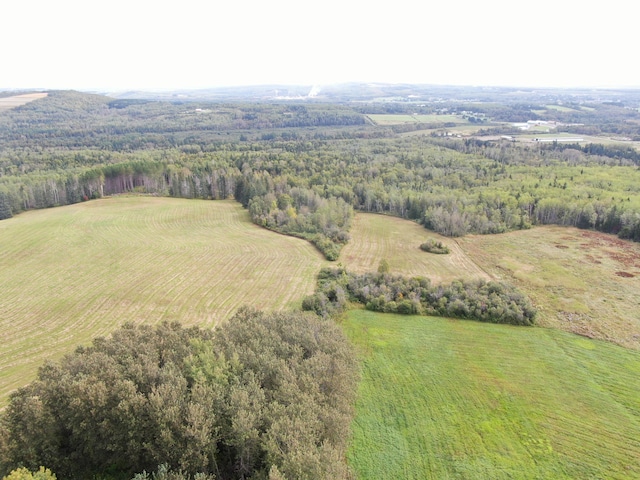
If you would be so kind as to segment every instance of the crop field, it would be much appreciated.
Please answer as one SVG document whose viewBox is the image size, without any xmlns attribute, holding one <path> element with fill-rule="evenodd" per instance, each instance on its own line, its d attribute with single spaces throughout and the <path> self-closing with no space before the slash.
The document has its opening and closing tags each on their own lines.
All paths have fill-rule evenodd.
<svg viewBox="0 0 640 480">
<path fill-rule="evenodd" d="M 526 230 L 488 236 L 468 236 L 457 239 L 461 249 L 491 275 L 514 284 L 529 296 L 537 306 L 539 313 L 537 322 L 542 325 L 614 342 L 630 348 L 640 349 L 640 259 L 640 244 L 622 240 L 614 236 L 597 232 L 564 227 L 546 226 Z"/>
<path fill-rule="evenodd" d="M 446 282 L 461 278 L 470 279 L 480 278 L 490 280 L 491 276 L 480 268 L 458 245 L 454 240 L 427 230 L 416 223 L 395 217 L 375 214 L 357 213 L 350 233 L 352 238 L 342 251 L 339 260 L 348 270 L 357 273 L 376 271 L 381 260 L 386 259 L 389 264 L 391 273 L 409 276 L 421 276 L 429 278 L 435 284 Z M 424 252 L 418 247 L 429 239 L 440 241 L 451 249 L 451 254 L 441 255 Z"/>
<path fill-rule="evenodd" d="M 7 110 L 21 106 L 30 102 L 47 96 L 47 93 L 31 93 L 29 94 L 25 94 L 8 97 L 4 97 L 0 98 L 0 113 Z"/>
<path fill-rule="evenodd" d="M 166 320 L 211 327 L 228 318 L 244 303 L 267 311 L 299 306 L 303 296 L 314 291 L 316 274 L 326 262 L 313 246 L 306 241 L 270 232 L 251 223 L 247 212 L 237 202 L 193 200 L 147 197 L 115 197 L 70 206 L 28 212 L 0 222 L 0 388 L 0 406 L 6 403 L 8 393 L 31 380 L 44 360 L 58 357 L 97 336 L 107 335 L 124 322 L 155 324 Z"/>
<path fill-rule="evenodd" d="M 503 326 L 469 321 L 372 313 L 362 310 L 351 310 L 342 324 L 345 331 L 358 347 L 363 362 L 362 379 L 348 458 L 359 480 L 387 478 L 418 479 L 628 479 L 640 476 L 640 352 L 551 329 Z"/>
</svg>

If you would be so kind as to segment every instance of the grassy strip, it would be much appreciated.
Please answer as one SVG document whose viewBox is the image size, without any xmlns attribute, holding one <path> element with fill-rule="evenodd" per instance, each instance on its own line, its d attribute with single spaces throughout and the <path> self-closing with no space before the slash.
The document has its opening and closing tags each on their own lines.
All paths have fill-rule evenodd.
<svg viewBox="0 0 640 480">
<path fill-rule="evenodd" d="M 425 317 L 409 317 L 356 310 L 348 313 L 343 327 L 363 356 L 363 380 L 361 384 L 349 460 L 360 479 L 394 478 L 413 479 L 471 478 L 475 479 L 592 478 L 626 479 L 640 477 L 640 396 L 640 354 L 613 345 L 547 329 L 528 329 Z"/>
</svg>

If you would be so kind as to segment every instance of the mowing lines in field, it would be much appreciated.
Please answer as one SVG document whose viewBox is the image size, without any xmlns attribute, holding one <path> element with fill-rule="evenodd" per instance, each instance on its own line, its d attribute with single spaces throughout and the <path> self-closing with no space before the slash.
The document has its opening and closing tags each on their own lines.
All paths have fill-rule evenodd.
<svg viewBox="0 0 640 480">
<path fill-rule="evenodd" d="M 250 223 L 247 213 L 237 202 L 217 202 L 146 197 L 119 197 L 53 209 L 29 212 L 4 221 L 0 234 L 1 255 L 0 262 L 0 321 L 2 346 L 0 350 L 0 403 L 4 403 L 8 392 L 34 376 L 37 367 L 45 358 L 54 358 L 100 335 L 107 335 L 124 322 L 153 324 L 166 320 L 211 327 L 231 316 L 242 304 L 275 311 L 297 305 L 314 290 L 316 272 L 326 263 L 314 247 L 306 241 L 273 233 Z"/>
<path fill-rule="evenodd" d="M 426 277 L 436 284 L 459 279 L 480 279 L 491 280 L 490 276 L 476 265 L 474 261 L 451 239 L 446 238 L 429 231 L 414 222 L 384 215 L 357 213 L 350 233 L 352 238 L 343 249 L 339 259 L 351 272 L 362 273 L 376 270 L 380 261 L 385 258 L 390 266 L 390 273 Z M 450 247 L 451 253 L 446 255 L 438 255 L 425 252 L 418 247 L 429 239 L 435 239 Z"/>
<path fill-rule="evenodd" d="M 640 478 L 640 380 L 637 374 L 640 364 L 640 353 L 605 343 L 587 340 L 555 330 L 492 325 L 468 321 L 377 314 L 361 310 L 350 312 L 343 326 L 350 337 L 361 349 L 364 365 L 354 428 L 354 437 L 349 457 L 360 478 L 472 478 L 476 479 L 559 478 Z"/>
</svg>

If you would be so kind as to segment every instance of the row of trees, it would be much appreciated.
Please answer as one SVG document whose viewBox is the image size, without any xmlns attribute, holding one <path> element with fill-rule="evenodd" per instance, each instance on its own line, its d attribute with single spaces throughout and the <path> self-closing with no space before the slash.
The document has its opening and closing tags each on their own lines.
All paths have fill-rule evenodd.
<svg viewBox="0 0 640 480">
<path fill-rule="evenodd" d="M 344 458 L 357 382 L 355 355 L 338 325 L 308 313 L 265 313 L 244 309 L 214 333 L 197 328 L 183 328 L 178 324 L 163 324 L 156 327 L 126 325 L 108 338 L 97 338 L 90 347 L 81 347 L 58 363 L 48 363 L 41 368 L 36 381 L 14 393 L 0 423 L 0 474 L 21 466 L 34 470 L 44 464 L 64 479 L 102 478 L 127 479 L 137 473 L 152 472 L 161 464 L 166 471 L 182 472 L 183 479 L 199 473 L 201 479 L 338 479 L 350 476 Z"/>
<path fill-rule="evenodd" d="M 408 278 L 387 273 L 382 269 L 378 273 L 352 274 L 341 268 L 325 268 L 319 274 L 316 292 L 303 300 L 303 309 L 316 312 L 321 315 L 334 315 L 342 311 L 350 301 L 362 304 L 369 310 L 390 313 L 433 315 L 478 320 L 486 322 L 519 325 L 533 325 L 537 313 L 528 298 L 511 286 L 503 283 L 481 281 L 455 281 L 448 285 L 432 286 L 427 278 Z"/>
</svg>

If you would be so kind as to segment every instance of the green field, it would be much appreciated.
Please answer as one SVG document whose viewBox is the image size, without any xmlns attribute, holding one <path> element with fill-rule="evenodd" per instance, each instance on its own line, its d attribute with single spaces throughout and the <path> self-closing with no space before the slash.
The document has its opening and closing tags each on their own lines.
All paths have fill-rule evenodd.
<svg viewBox="0 0 640 480">
<path fill-rule="evenodd" d="M 359 479 L 627 479 L 640 477 L 640 353 L 603 342 L 586 339 L 552 329 L 513 327 L 426 317 L 379 314 L 362 310 L 349 311 L 343 328 L 358 347 L 364 361 L 352 444 L 348 458 Z"/>
<path fill-rule="evenodd" d="M 147 197 L 115 197 L 57 208 L 27 212 L 0 223 L 0 405 L 5 404 L 10 391 L 30 381 L 44 360 L 58 357 L 97 336 L 108 334 L 125 321 L 154 324 L 165 320 L 210 327 L 230 317 L 241 305 L 248 304 L 260 309 L 277 310 L 299 305 L 303 296 L 314 291 L 315 275 L 325 263 L 318 251 L 306 241 L 274 233 L 252 224 L 247 211 L 234 201 L 210 201 Z"/>
</svg>

